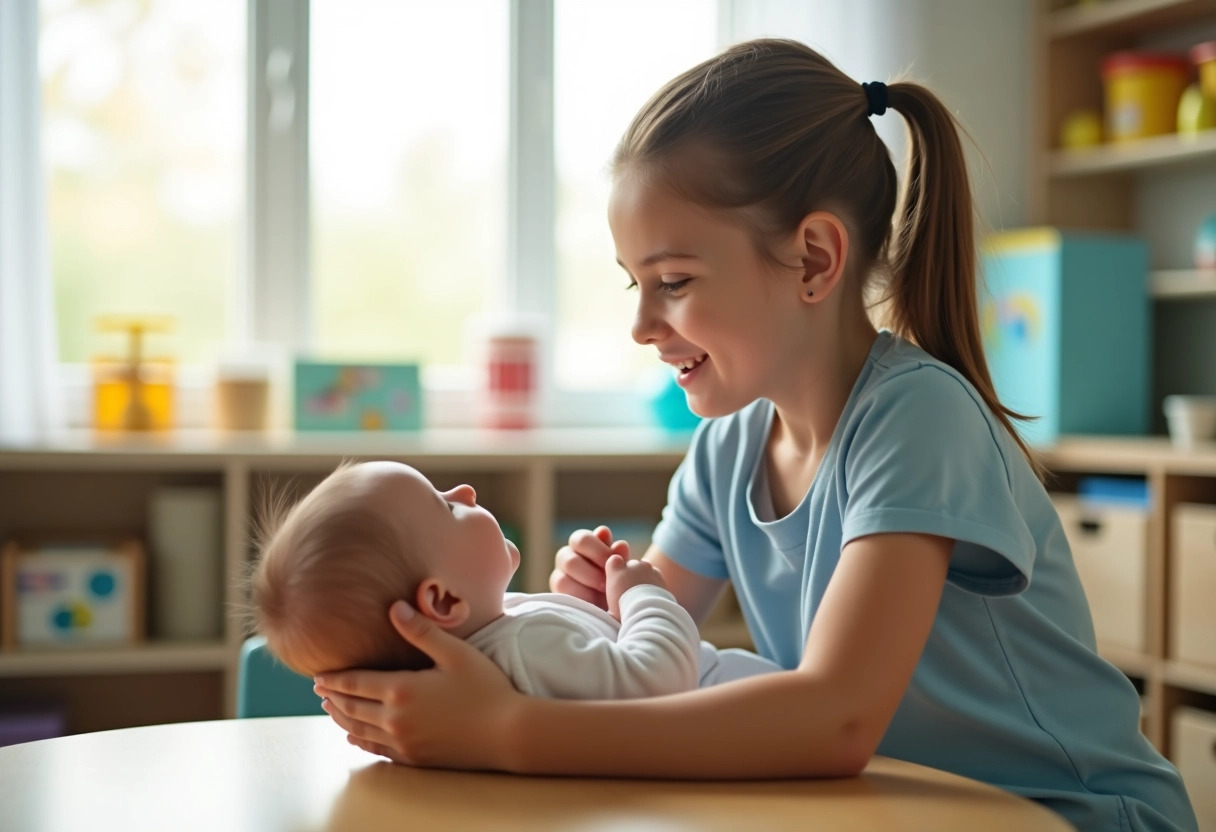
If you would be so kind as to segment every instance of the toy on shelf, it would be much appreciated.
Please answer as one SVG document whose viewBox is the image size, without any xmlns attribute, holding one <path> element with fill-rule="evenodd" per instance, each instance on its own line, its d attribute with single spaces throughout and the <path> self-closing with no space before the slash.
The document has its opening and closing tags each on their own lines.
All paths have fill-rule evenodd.
<svg viewBox="0 0 1216 832">
<path fill-rule="evenodd" d="M 126 357 L 98 356 L 93 361 L 94 407 L 94 426 L 99 429 L 136 431 L 163 430 L 171 427 L 174 401 L 173 364 L 169 358 L 148 358 L 145 354 L 145 334 L 172 332 L 173 319 L 163 316 L 130 316 L 108 315 L 97 318 L 98 331 L 124 333 L 128 336 Z"/>
<path fill-rule="evenodd" d="M 1169 53 L 1125 51 L 1107 55 L 1102 64 L 1106 109 L 1106 135 L 1109 141 L 1117 143 L 1176 132 L 1178 104 L 1190 79 L 1190 67 L 1185 57 Z"/>
<path fill-rule="evenodd" d="M 1194 245 L 1194 258 L 1196 268 L 1203 270 L 1216 270 L 1216 212 L 1205 217 L 1200 223 L 1196 231 Z"/>
<path fill-rule="evenodd" d="M 145 552 L 140 542 L 133 538 L 103 542 L 49 541 L 35 546 L 15 539 L 6 543 L 0 555 L 4 615 L 2 636 L 5 649 L 104 643 L 132 643 L 142 641 L 145 634 L 144 605 Z"/>
<path fill-rule="evenodd" d="M 1216 40 L 1199 43 L 1191 49 L 1190 56 L 1197 68 L 1200 81 L 1200 85 L 1204 95 L 1209 99 L 1216 100 Z"/>
<path fill-rule="evenodd" d="M 300 430 L 328 430 L 351 431 L 386 430 L 419 430 L 422 422 L 422 395 L 417 364 L 365 364 L 352 365 L 320 363 L 298 360 L 295 364 L 295 429 Z"/>
<path fill-rule="evenodd" d="M 1184 92 L 1178 106 L 1177 121 L 1177 131 L 1180 136 L 1195 136 L 1204 131 L 1216 128 L 1216 100 L 1206 95 L 1199 84 L 1191 84 Z"/>
<path fill-rule="evenodd" d="M 1083 149 L 1098 146 L 1103 142 L 1103 126 L 1101 114 L 1095 110 L 1085 108 L 1072 111 L 1067 115 L 1061 128 L 1060 142 L 1062 147 L 1069 150 Z"/>
</svg>

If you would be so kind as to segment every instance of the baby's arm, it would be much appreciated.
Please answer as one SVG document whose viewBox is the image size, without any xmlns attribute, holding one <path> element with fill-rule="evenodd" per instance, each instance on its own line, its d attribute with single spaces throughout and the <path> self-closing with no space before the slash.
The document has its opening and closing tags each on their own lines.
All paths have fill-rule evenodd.
<svg viewBox="0 0 1216 832">
<path fill-rule="evenodd" d="M 522 625 L 515 641 L 514 667 L 508 671 L 522 692 L 544 697 L 570 699 L 624 699 L 663 695 L 697 689 L 700 645 L 697 628 L 688 613 L 665 588 L 649 584 L 632 587 L 619 598 L 622 623 L 616 641 L 600 636 L 592 636 L 557 615 L 541 615 Z"/>
</svg>

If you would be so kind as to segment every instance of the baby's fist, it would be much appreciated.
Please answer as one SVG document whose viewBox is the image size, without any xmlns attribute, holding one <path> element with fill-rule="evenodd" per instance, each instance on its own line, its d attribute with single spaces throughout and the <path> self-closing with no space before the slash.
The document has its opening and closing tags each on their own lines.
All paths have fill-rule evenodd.
<svg viewBox="0 0 1216 832">
<path fill-rule="evenodd" d="M 613 617 L 620 621 L 619 599 L 627 590 L 639 585 L 651 585 L 666 589 L 666 585 L 658 569 L 645 560 L 628 560 L 615 553 L 605 564 L 606 584 L 606 593 L 608 604 L 608 610 Z"/>
</svg>

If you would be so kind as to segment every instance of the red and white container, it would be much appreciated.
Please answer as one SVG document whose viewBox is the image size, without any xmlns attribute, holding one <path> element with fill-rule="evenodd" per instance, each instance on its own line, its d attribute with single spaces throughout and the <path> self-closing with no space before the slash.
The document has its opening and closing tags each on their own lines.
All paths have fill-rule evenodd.
<svg viewBox="0 0 1216 832">
<path fill-rule="evenodd" d="M 499 327 L 490 331 L 484 336 L 481 422 L 484 427 L 495 429 L 528 429 L 536 426 L 539 395 L 539 343 L 536 337 L 522 330 Z"/>
</svg>

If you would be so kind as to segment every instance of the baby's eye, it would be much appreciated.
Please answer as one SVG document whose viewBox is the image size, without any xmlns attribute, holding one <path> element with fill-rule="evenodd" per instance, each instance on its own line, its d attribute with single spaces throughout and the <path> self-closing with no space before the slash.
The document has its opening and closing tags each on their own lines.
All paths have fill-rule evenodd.
<svg viewBox="0 0 1216 832">
<path fill-rule="evenodd" d="M 445 501 L 448 505 L 450 513 L 454 513 L 455 509 L 455 504 L 450 501 Z"/>
</svg>

